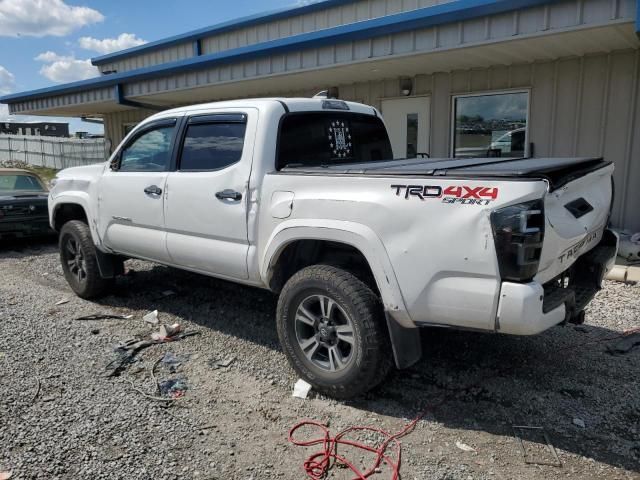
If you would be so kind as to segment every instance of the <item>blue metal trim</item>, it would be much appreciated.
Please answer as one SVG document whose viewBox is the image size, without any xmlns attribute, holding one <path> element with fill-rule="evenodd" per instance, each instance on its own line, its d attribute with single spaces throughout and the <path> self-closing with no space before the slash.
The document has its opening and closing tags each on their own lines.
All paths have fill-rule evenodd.
<svg viewBox="0 0 640 480">
<path fill-rule="evenodd" d="M 99 88 L 111 86 L 128 81 L 139 81 L 242 61 L 255 59 L 268 55 L 279 54 L 311 48 L 315 48 L 343 42 L 355 41 L 393 34 L 409 30 L 421 29 L 443 24 L 471 19 L 555 2 L 560 0 L 461 0 L 453 2 L 336 27 L 265 42 L 216 53 L 124 72 L 116 73 L 73 83 L 0 97 L 2 103 L 22 101 L 54 95 L 76 92 L 92 88 Z"/>
<path fill-rule="evenodd" d="M 97 66 L 139 54 L 158 50 L 181 44 L 188 43 L 203 37 L 219 34 L 246 27 L 314 12 L 353 2 L 354 0 L 325 0 L 298 7 L 287 7 L 280 9 L 244 17 L 163 39 L 91 59 L 92 65 Z"/>
</svg>

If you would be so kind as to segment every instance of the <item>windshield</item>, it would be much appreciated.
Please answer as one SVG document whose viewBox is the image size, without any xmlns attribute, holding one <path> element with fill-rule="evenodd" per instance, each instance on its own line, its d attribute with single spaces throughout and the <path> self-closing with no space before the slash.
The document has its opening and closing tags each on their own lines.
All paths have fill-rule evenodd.
<svg viewBox="0 0 640 480">
<path fill-rule="evenodd" d="M 0 174 L 0 192 L 8 192 L 25 191 L 34 192 L 34 191 L 41 192 L 45 192 L 44 187 L 37 177 L 26 174 L 14 174 L 4 175 Z"/>
<path fill-rule="evenodd" d="M 280 128 L 277 162 L 277 169 L 288 167 L 301 167 L 355 163 L 393 159 L 392 149 L 386 129 L 381 119 L 371 115 L 337 112 L 306 112 L 289 114 L 283 118 Z"/>
</svg>

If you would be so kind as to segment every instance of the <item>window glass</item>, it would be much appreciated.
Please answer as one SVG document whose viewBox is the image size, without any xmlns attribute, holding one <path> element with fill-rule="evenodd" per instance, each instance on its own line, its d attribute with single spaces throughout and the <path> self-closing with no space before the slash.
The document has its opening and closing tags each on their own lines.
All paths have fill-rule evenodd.
<svg viewBox="0 0 640 480">
<path fill-rule="evenodd" d="M 455 129 L 453 152 L 456 157 L 522 157 L 526 155 L 526 146 L 528 109 L 528 92 L 523 92 L 485 95 L 456 97 L 454 101 Z"/>
<path fill-rule="evenodd" d="M 122 151 L 119 171 L 164 171 L 168 169 L 170 158 L 170 149 L 174 126 L 155 129 L 144 133 Z"/>
<path fill-rule="evenodd" d="M 391 146 L 387 132 L 380 118 L 369 115 L 350 113 L 326 112 L 293 114 L 285 117 L 281 125 L 279 138 L 277 166 L 278 169 L 288 166 L 316 166 L 340 163 L 355 163 L 389 159 L 393 158 Z"/>
<path fill-rule="evenodd" d="M 180 170 L 215 170 L 224 168 L 239 161 L 242 155 L 246 127 L 246 123 L 213 123 L 209 124 L 199 124 L 189 125 L 186 133 L 181 157 Z"/>
<path fill-rule="evenodd" d="M 406 158 L 417 158 L 418 138 L 418 113 L 412 113 L 407 115 L 407 135 Z"/>
<path fill-rule="evenodd" d="M 35 177 L 30 175 L 0 175 L 0 192 L 17 191 L 35 191 L 40 192 L 44 191 L 44 188 L 40 181 Z"/>
</svg>

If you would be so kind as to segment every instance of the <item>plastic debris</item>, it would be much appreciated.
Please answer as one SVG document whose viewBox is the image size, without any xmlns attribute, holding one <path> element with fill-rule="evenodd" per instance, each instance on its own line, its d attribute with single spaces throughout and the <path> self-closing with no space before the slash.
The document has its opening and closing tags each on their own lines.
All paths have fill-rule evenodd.
<svg viewBox="0 0 640 480">
<path fill-rule="evenodd" d="M 157 325 L 159 323 L 158 314 L 158 310 L 155 310 L 143 316 L 143 320 L 148 323 L 153 325 Z"/>
<path fill-rule="evenodd" d="M 127 341 L 119 345 L 115 350 L 116 358 L 109 363 L 105 368 L 110 372 L 106 375 L 109 377 L 117 376 L 125 370 L 127 366 L 134 362 L 138 353 L 142 350 L 153 345 L 181 340 L 190 336 L 198 335 L 201 332 L 182 332 L 180 325 L 176 324 L 171 327 L 161 326 L 160 332 L 156 332 L 151 335 L 151 339 L 145 339 L 135 338 Z"/>
<path fill-rule="evenodd" d="M 572 422 L 575 425 L 581 428 L 586 428 L 585 422 L 582 419 L 578 418 L 574 418 Z"/>
<path fill-rule="evenodd" d="M 183 377 L 179 377 L 174 379 L 166 380 L 159 383 L 159 388 L 161 395 L 173 398 L 183 397 L 188 389 L 188 386 L 185 379 Z"/>
<path fill-rule="evenodd" d="M 79 321 L 90 320 L 96 320 L 117 319 L 129 319 L 133 317 L 133 315 L 123 315 L 104 313 L 96 314 L 78 317 L 74 319 Z"/>
<path fill-rule="evenodd" d="M 69 303 L 70 300 L 67 298 L 65 298 L 55 303 L 56 306 L 62 305 L 68 303 Z"/>
<path fill-rule="evenodd" d="M 477 450 L 470 446 L 459 441 L 456 441 L 455 444 L 457 448 L 463 451 L 468 452 L 472 452 L 477 453 Z"/>
<path fill-rule="evenodd" d="M 219 359 L 209 360 L 208 362 L 209 366 L 215 369 L 223 368 L 227 368 L 236 360 L 236 356 L 230 356 L 223 359 Z"/>
<path fill-rule="evenodd" d="M 9 480 L 12 476 L 12 472 L 10 471 L 0 471 L 0 480 Z"/>
<path fill-rule="evenodd" d="M 309 383 L 301 379 L 299 379 L 295 384 L 292 396 L 297 398 L 306 399 L 308 394 L 312 387 Z"/>
<path fill-rule="evenodd" d="M 164 342 L 171 341 L 172 336 L 173 337 L 182 331 L 182 327 L 177 323 L 169 326 L 167 325 L 161 325 L 158 332 L 152 333 L 151 338 L 158 342 Z"/>
<path fill-rule="evenodd" d="M 170 365 L 178 365 L 182 363 L 180 359 L 176 355 L 171 352 L 166 352 L 160 361 L 165 364 Z"/>
</svg>

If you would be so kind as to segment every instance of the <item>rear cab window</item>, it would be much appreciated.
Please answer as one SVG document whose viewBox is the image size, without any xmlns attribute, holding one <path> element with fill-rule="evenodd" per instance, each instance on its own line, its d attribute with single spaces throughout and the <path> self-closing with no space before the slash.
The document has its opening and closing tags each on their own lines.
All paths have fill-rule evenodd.
<svg viewBox="0 0 640 480">
<path fill-rule="evenodd" d="M 297 112 L 288 114 L 283 117 L 280 126 L 276 166 L 278 170 L 287 167 L 306 167 L 388 160 L 393 158 L 392 150 L 387 131 L 381 119 L 376 116 L 363 114 L 331 111 L 333 112 Z"/>
</svg>

